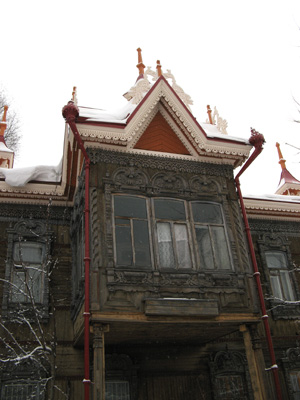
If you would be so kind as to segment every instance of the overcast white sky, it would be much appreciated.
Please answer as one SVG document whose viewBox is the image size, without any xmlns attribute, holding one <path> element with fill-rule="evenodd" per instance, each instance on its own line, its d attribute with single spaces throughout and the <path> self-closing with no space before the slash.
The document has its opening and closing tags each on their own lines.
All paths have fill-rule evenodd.
<svg viewBox="0 0 300 400">
<path fill-rule="evenodd" d="M 77 86 L 79 105 L 105 109 L 115 109 L 127 102 L 122 96 L 135 82 L 137 75 L 137 47 L 142 47 L 144 64 L 155 68 L 156 60 L 160 59 L 163 71 L 170 68 L 177 82 L 193 99 L 192 112 L 199 122 L 207 120 L 206 105 L 217 106 L 220 116 L 228 120 L 228 133 L 233 136 L 250 138 L 250 126 L 264 134 L 267 143 L 263 152 L 241 179 L 243 194 L 275 193 L 280 175 L 280 169 L 275 142 L 279 142 L 289 170 L 300 180 L 300 157 L 295 149 L 285 146 L 287 142 L 300 147 L 300 124 L 293 123 L 293 119 L 299 117 L 293 96 L 300 101 L 300 0 L 259 0 L 159 1 L 143 2 L 134 0 L 96 1 L 91 0 L 73 1 L 66 0 L 47 2 L 39 0 L 10 0 L 1 5 L 1 33 L 0 87 L 5 89 L 22 121 L 23 142 L 15 167 L 43 164 L 57 165 L 62 155 L 64 124 L 60 111 L 70 98 L 73 86 Z"/>
</svg>

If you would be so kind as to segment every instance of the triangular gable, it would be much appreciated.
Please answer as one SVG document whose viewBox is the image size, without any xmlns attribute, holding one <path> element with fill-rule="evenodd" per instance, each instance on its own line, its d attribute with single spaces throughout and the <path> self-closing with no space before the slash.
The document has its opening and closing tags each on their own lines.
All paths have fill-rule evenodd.
<svg viewBox="0 0 300 400">
<path fill-rule="evenodd" d="M 190 153 L 173 131 L 169 125 L 160 112 L 157 113 L 151 122 L 134 147 L 135 149 L 139 149 L 153 151 L 170 153 L 177 154 L 190 155 Z"/>
<path fill-rule="evenodd" d="M 118 147 L 124 151 L 135 152 L 148 151 L 152 155 L 158 152 L 163 156 L 174 155 L 193 157 L 200 161 L 230 164 L 237 168 L 247 158 L 252 147 L 245 139 L 234 138 L 215 132 L 207 134 L 165 78 L 161 76 L 147 92 L 140 93 L 141 100 L 127 119 L 121 123 L 111 123 L 111 121 L 106 121 L 101 117 L 98 121 L 96 116 L 90 121 L 86 119 L 80 119 L 77 123 L 79 133 L 89 147 L 102 145 L 106 148 L 114 148 Z M 150 140 L 149 127 L 156 118 L 159 112 L 165 121 L 161 121 L 165 129 L 163 142 L 154 144 L 154 140 Z"/>
</svg>

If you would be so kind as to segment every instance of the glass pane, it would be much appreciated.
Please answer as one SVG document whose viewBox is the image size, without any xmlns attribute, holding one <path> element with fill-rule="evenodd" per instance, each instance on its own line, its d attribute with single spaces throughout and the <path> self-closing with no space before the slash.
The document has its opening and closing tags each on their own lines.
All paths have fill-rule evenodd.
<svg viewBox="0 0 300 400">
<path fill-rule="evenodd" d="M 16 262 L 33 263 L 41 263 L 43 258 L 44 250 L 44 245 L 40 243 L 20 242 L 22 243 L 15 243 L 14 246 L 14 259 Z"/>
<path fill-rule="evenodd" d="M 151 265 L 150 252 L 149 237 L 148 222 L 141 220 L 133 220 L 134 243 L 135 249 L 135 265 L 143 267 L 150 267 Z"/>
<path fill-rule="evenodd" d="M 125 381 L 107 381 L 105 384 L 105 399 L 108 400 L 130 400 L 129 383 Z"/>
<path fill-rule="evenodd" d="M 132 244 L 131 234 L 131 230 L 130 226 L 116 226 L 116 239 L 117 261 L 117 265 L 132 265 L 133 263 Z"/>
<path fill-rule="evenodd" d="M 192 205 L 193 218 L 195 222 L 211 224 L 223 224 L 223 220 L 220 205 L 198 202 L 193 202 Z"/>
<path fill-rule="evenodd" d="M 42 273 L 41 269 L 34 266 L 33 267 L 29 267 L 27 268 L 28 272 L 28 285 L 32 295 L 35 302 L 41 302 L 42 282 Z M 30 301 L 30 299 L 27 300 Z"/>
<path fill-rule="evenodd" d="M 169 223 L 157 223 L 158 246 L 159 258 L 159 263 L 161 268 L 175 268 L 175 261 L 174 257 L 172 240 L 171 233 L 171 228 Z"/>
<path fill-rule="evenodd" d="M 12 302 L 18 302 L 22 303 L 26 300 L 27 302 L 25 283 L 25 273 L 20 271 L 14 271 L 12 286 L 11 293 L 11 298 Z"/>
<path fill-rule="evenodd" d="M 184 224 L 175 224 L 174 226 L 174 230 L 176 243 L 176 247 L 178 263 L 179 268 L 191 268 L 191 261 L 190 250 L 188 242 L 187 226 Z"/>
<path fill-rule="evenodd" d="M 279 299 L 283 299 L 283 296 L 280 284 L 279 276 L 275 275 L 271 275 L 270 277 L 271 281 L 271 285 L 273 294 L 273 296 Z"/>
<path fill-rule="evenodd" d="M 235 399 L 242 400 L 246 400 L 247 398 L 244 387 L 244 383 L 242 377 L 238 375 L 231 375 L 227 376 L 223 376 L 217 377 L 216 382 L 217 386 L 218 398 L 225 400 L 231 400 Z"/>
<path fill-rule="evenodd" d="M 212 269 L 214 268 L 214 264 L 213 255 L 210 237 L 209 234 L 208 227 L 204 226 L 195 226 L 197 245 L 198 243 L 198 253 L 200 257 L 200 267 L 203 269 Z"/>
<path fill-rule="evenodd" d="M 284 297 L 284 300 L 292 301 L 295 300 L 294 294 L 292 288 L 290 280 L 289 272 L 285 270 L 281 270 L 280 273 L 280 275 L 282 287 Z"/>
<path fill-rule="evenodd" d="M 154 201 L 155 211 L 155 215 L 157 219 L 178 220 L 186 220 L 184 202 L 179 200 L 165 199 L 155 199 Z"/>
<path fill-rule="evenodd" d="M 231 265 L 230 260 L 227 243 L 225 235 L 224 229 L 225 228 L 221 227 L 212 226 L 211 229 L 213 239 L 213 243 L 216 263 L 216 268 L 219 269 L 231 269 Z"/>
<path fill-rule="evenodd" d="M 296 400 L 300 400 L 300 371 L 291 371 L 290 374 L 290 378 L 293 394 L 293 399 Z"/>
<path fill-rule="evenodd" d="M 278 269 L 287 268 L 287 263 L 285 255 L 283 252 L 265 252 L 266 259 L 268 268 L 276 268 Z"/>
<path fill-rule="evenodd" d="M 130 225 L 130 219 L 120 218 L 115 218 L 115 224 L 118 225 Z"/>
<path fill-rule="evenodd" d="M 43 394 L 39 392 L 39 387 L 37 383 L 27 383 L 23 382 L 25 383 L 8 383 L 3 385 L 1 393 L 1 399 L 11 400 L 36 399 L 44 399 L 44 395 Z"/>
<path fill-rule="evenodd" d="M 125 217 L 142 218 L 146 219 L 147 217 L 146 203 L 145 199 L 133 196 L 114 196 L 114 210 L 115 216 Z"/>
</svg>

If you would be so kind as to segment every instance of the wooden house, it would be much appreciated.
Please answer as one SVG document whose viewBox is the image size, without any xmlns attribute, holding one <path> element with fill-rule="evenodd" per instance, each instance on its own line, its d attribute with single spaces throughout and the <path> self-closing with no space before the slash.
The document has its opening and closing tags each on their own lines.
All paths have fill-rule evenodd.
<svg viewBox="0 0 300 400">
<path fill-rule="evenodd" d="M 2 309 L 1 336 L 1 399 L 83 399 L 106 400 L 298 399 L 300 395 L 299 318 L 299 281 L 295 265 L 299 265 L 300 183 L 283 169 L 279 195 L 242 198 L 234 171 L 238 167 L 250 164 L 263 148 L 263 136 L 253 130 L 249 141 L 227 135 L 225 121 L 208 109 L 208 122 L 200 124 L 190 111 L 191 100 L 178 85 L 170 71 L 164 74 L 158 60 L 156 71 L 146 70 L 138 48 L 138 78 L 133 87 L 124 95 L 128 102 L 124 108 L 114 113 L 78 106 L 75 88 L 71 101 L 62 109 L 66 122 L 64 150 L 61 169 L 34 169 L 17 176 L 12 168 L 1 168 L 0 195 L 0 268 Z"/>
</svg>

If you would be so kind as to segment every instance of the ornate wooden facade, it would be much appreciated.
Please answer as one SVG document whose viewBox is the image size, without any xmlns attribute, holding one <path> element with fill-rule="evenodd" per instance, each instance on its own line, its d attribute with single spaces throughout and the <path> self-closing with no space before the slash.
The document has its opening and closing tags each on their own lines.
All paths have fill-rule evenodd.
<svg viewBox="0 0 300 400">
<path fill-rule="evenodd" d="M 117 117 L 76 106 L 75 96 L 68 109 L 74 114 L 70 120 L 65 109 L 66 127 L 61 182 L 30 182 L 21 187 L 9 186 L 3 177 L 0 183 L 0 295 L 2 300 L 1 323 L 1 398 L 87 399 L 82 379 L 94 400 L 275 399 L 277 395 L 269 367 L 273 368 L 267 348 L 243 220 L 234 180 L 234 169 L 248 158 L 251 147 L 248 141 L 240 140 L 216 131 L 216 125 L 198 124 L 188 108 L 190 102 L 170 72 L 161 75 L 149 70 L 145 72 L 141 60 L 138 80 L 126 95 L 130 105 Z M 300 200 L 290 196 L 277 196 L 272 198 L 246 198 L 245 203 L 269 316 L 283 399 L 296 399 L 300 397 L 299 318 L 299 272 Z M 90 256 L 86 256 L 87 229 L 89 233 Z M 148 80 L 149 75 L 156 79 L 152 87 Z M 89 198 L 88 211 L 86 201 L 87 181 Z M 86 360 L 90 379 L 85 377 Z M 89 300 L 88 314 L 85 308 L 87 296 Z M 89 266 L 89 283 L 87 279 L 87 262 Z M 88 332 L 85 322 L 88 317 Z"/>
</svg>

